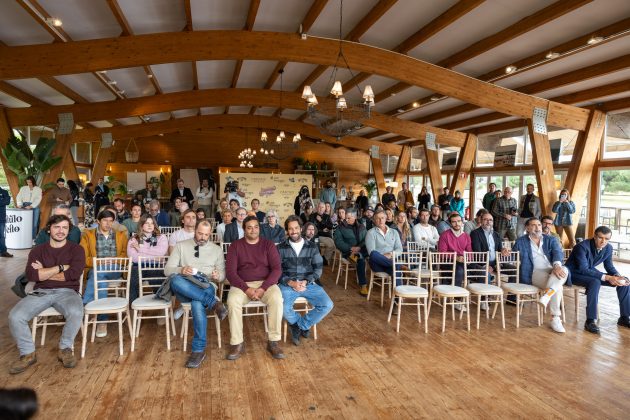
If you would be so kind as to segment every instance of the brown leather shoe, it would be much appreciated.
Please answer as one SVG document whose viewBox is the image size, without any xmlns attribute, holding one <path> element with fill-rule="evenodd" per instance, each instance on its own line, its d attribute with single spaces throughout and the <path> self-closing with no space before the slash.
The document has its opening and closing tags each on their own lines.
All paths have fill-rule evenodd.
<svg viewBox="0 0 630 420">
<path fill-rule="evenodd" d="M 212 310 L 221 322 L 223 320 L 228 316 L 228 311 L 224 304 L 220 301 L 218 301 L 213 305 Z"/>
<path fill-rule="evenodd" d="M 242 343 L 235 345 L 230 345 L 230 350 L 226 357 L 227 360 L 237 360 L 245 351 L 245 344 L 243 341 Z"/>
<path fill-rule="evenodd" d="M 19 360 L 18 360 L 12 364 L 9 370 L 10 374 L 16 374 L 24 372 L 29 367 L 37 361 L 35 352 L 25 355 L 20 356 Z"/>
<path fill-rule="evenodd" d="M 286 357 L 285 356 L 282 350 L 279 346 L 277 341 L 268 341 L 267 349 L 271 354 L 274 359 L 283 359 Z"/>
<path fill-rule="evenodd" d="M 62 362 L 62 365 L 66 368 L 74 368 L 76 365 L 76 359 L 71 348 L 66 348 L 64 349 L 60 349 L 58 352 L 58 360 Z"/>
<path fill-rule="evenodd" d="M 6 252 L 1 253 L 0 256 L 3 257 L 12 258 L 13 256 L 13 255 L 5 251 Z"/>
</svg>

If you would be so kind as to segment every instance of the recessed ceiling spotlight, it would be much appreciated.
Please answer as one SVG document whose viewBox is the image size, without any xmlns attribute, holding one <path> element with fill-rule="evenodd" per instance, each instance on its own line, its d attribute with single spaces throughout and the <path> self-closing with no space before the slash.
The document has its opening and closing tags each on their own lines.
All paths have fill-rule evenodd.
<svg viewBox="0 0 630 420">
<path fill-rule="evenodd" d="M 168 163 L 170 162 L 170 160 L 166 160 L 163 162 Z"/>
<path fill-rule="evenodd" d="M 164 133 L 160 133 L 157 135 L 163 137 L 164 135 Z"/>
<path fill-rule="evenodd" d="M 147 76 L 149 79 L 153 78 L 153 74 L 147 74 Z"/>
<path fill-rule="evenodd" d="M 546 54 L 546 58 L 549 59 L 554 59 L 559 57 L 560 55 L 560 53 L 551 51 L 550 52 Z"/>
<path fill-rule="evenodd" d="M 413 102 L 412 106 L 413 108 L 417 108 L 421 105 L 417 102 Z"/>
<path fill-rule="evenodd" d="M 396 112 L 400 113 L 404 113 L 406 111 L 402 108 L 400 108 L 396 110 L 398 111 Z"/>
<path fill-rule="evenodd" d="M 396 96 L 396 94 L 397 93 L 394 92 L 390 93 L 390 96 Z"/>
<path fill-rule="evenodd" d="M 116 85 L 117 83 L 118 82 L 114 80 L 110 80 L 106 82 L 110 85 Z"/>
<path fill-rule="evenodd" d="M 517 69 L 517 67 L 513 65 L 510 65 L 505 68 L 505 72 L 506 74 L 510 74 L 516 71 Z"/>
<path fill-rule="evenodd" d="M 587 42 L 588 45 L 593 45 L 598 43 L 604 40 L 605 39 L 601 36 L 597 36 L 593 35 Z"/>
<path fill-rule="evenodd" d="M 431 101 L 437 101 L 443 98 L 439 95 L 432 95 L 430 98 Z"/>
<path fill-rule="evenodd" d="M 45 19 L 46 23 L 55 27 L 61 27 L 63 24 L 61 20 L 57 18 L 51 17 Z"/>
</svg>

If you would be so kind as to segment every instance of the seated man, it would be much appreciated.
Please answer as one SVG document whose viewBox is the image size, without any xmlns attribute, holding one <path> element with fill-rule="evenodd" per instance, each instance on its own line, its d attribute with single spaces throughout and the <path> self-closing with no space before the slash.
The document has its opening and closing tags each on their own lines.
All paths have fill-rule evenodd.
<svg viewBox="0 0 630 420">
<path fill-rule="evenodd" d="M 375 272 L 384 272 L 392 276 L 393 274 L 393 267 L 392 252 L 403 252 L 400 236 L 396 230 L 388 227 L 386 224 L 387 217 L 384 211 L 377 211 L 374 216 L 374 228 L 367 232 L 365 239 L 365 244 L 369 257 L 369 264 L 371 269 Z"/>
<path fill-rule="evenodd" d="M 360 288 L 360 292 L 363 296 L 368 294 L 367 283 L 365 272 L 365 258 L 368 256 L 365 241 L 367 231 L 363 225 L 357 221 L 357 208 L 348 208 L 346 211 L 346 218 L 345 223 L 339 225 L 334 235 L 335 243 L 338 250 L 342 253 L 342 257 L 350 260 L 356 263 L 357 276 Z"/>
<path fill-rule="evenodd" d="M 235 241 L 244 237 L 245 233 L 243 227 L 243 222 L 247 216 L 247 211 L 244 207 L 240 207 L 235 211 L 236 218 L 231 221 L 233 222 L 225 226 L 225 232 L 223 238 L 223 242 L 227 243 L 231 243 Z"/>
<path fill-rule="evenodd" d="M 94 300 L 95 294 L 93 262 L 93 257 L 118 257 L 123 258 L 127 257 L 127 247 L 128 239 L 126 231 L 114 231 L 113 226 L 116 216 L 111 210 L 103 210 L 97 216 L 97 221 L 98 227 L 94 229 L 89 229 L 84 231 L 80 243 L 85 252 L 85 266 L 91 270 L 88 273 L 88 278 L 83 298 L 83 303 L 86 304 Z M 108 272 L 104 273 L 99 273 L 99 280 L 113 280 L 120 277 L 120 272 Z M 107 334 L 107 324 L 103 323 L 98 323 L 96 333 L 96 337 L 105 337 Z M 107 290 L 99 290 L 99 298 L 105 298 L 107 294 Z M 107 315 L 98 315 L 98 320 L 103 320 L 107 319 Z"/>
<path fill-rule="evenodd" d="M 26 274 L 29 281 L 35 282 L 34 291 L 18 302 L 9 313 L 9 326 L 20 353 L 20 359 L 13 363 L 9 370 L 11 374 L 21 373 L 36 362 L 35 346 L 28 323 L 43 310 L 52 307 L 64 316 L 66 322 L 62 331 L 59 346 L 58 358 L 66 368 L 76 367 L 76 360 L 73 354 L 73 343 L 83 321 L 83 306 L 79 292 L 79 280 L 85 266 L 85 255 L 81 246 L 67 240 L 71 224 L 70 219 L 64 215 L 53 215 L 48 221 L 45 228 L 49 235 L 49 242 L 34 247 L 29 254 L 26 269 Z"/>
<path fill-rule="evenodd" d="M 64 204 L 59 204 L 53 209 L 52 214 L 53 216 L 60 215 L 65 215 L 69 220 L 73 220 L 69 206 Z M 81 231 L 78 227 L 71 224 L 70 231 L 67 237 L 67 240 L 74 243 L 79 244 L 81 239 Z M 39 245 L 50 242 L 50 235 L 47 229 L 41 229 L 35 239 L 35 245 Z"/>
<path fill-rule="evenodd" d="M 496 252 L 500 252 L 505 255 L 508 255 L 509 251 L 507 248 L 503 248 L 503 244 L 499 237 L 498 233 L 493 228 L 493 217 L 491 213 L 484 209 L 480 209 L 484 211 L 480 217 L 481 226 L 473 230 L 470 234 L 471 240 L 471 244 L 473 252 L 489 252 L 489 274 L 494 275 L 496 268 Z"/>
<path fill-rule="evenodd" d="M 170 226 L 170 222 L 169 215 L 164 211 L 160 209 L 160 202 L 154 199 L 148 203 L 149 208 L 149 212 L 154 218 L 157 222 L 159 227 L 166 227 Z"/>
<path fill-rule="evenodd" d="M 540 298 L 540 304 L 545 307 L 549 304 L 552 316 L 551 327 L 555 332 L 561 333 L 565 332 L 561 319 L 560 304 L 562 300 L 563 285 L 569 279 L 567 267 L 562 266 L 563 253 L 560 243 L 555 238 L 543 234 L 541 222 L 533 216 L 525 222 L 525 234 L 516 240 L 513 249 L 520 252 L 520 267 L 519 271 L 520 283 L 531 284 L 544 290 L 545 294 Z"/>
<path fill-rule="evenodd" d="M 608 243 L 613 233 L 607 226 L 600 226 L 595 231 L 593 238 L 582 242 L 576 245 L 567 260 L 566 265 L 570 272 L 573 283 L 585 287 L 587 296 L 587 305 L 586 309 L 587 317 L 585 329 L 592 333 L 599 333 L 599 329 L 596 323 L 599 290 L 601 286 L 616 287 L 620 310 L 620 316 L 617 325 L 630 328 L 630 283 L 627 278 L 621 275 L 614 266 L 612 261 L 613 247 Z M 599 271 L 596 267 L 602 263 L 606 272 Z"/>
<path fill-rule="evenodd" d="M 471 240 L 470 236 L 463 231 L 463 222 L 460 214 L 456 212 L 452 212 L 449 216 L 448 220 L 450 224 L 451 228 L 443 233 L 442 233 L 438 242 L 438 252 L 455 252 L 457 255 L 456 260 L 455 285 L 461 287 L 463 283 L 464 275 L 464 251 L 472 252 Z M 456 306 L 461 310 L 465 310 L 465 306 Z"/>
<path fill-rule="evenodd" d="M 121 198 L 117 198 L 113 200 L 114 206 L 114 207 L 116 211 L 116 215 L 118 223 L 122 224 L 125 220 L 131 217 L 131 214 L 126 210 L 125 206 L 125 202 Z"/>
<path fill-rule="evenodd" d="M 188 209 L 183 213 L 181 221 L 182 223 L 182 228 L 172 233 L 169 237 L 168 243 L 169 245 L 168 250 L 169 254 L 171 253 L 177 243 L 183 241 L 191 239 L 195 236 L 195 231 L 197 223 L 196 211 Z"/>
<path fill-rule="evenodd" d="M 260 228 L 258 220 L 255 216 L 249 216 L 242 222 L 245 233 L 244 238 L 232 242 L 228 250 L 226 266 L 227 278 L 231 285 L 228 295 L 227 303 L 229 315 L 230 333 L 230 350 L 226 357 L 229 360 L 237 360 L 244 351 L 242 311 L 243 306 L 253 300 L 259 300 L 267 304 L 268 320 L 268 342 L 267 349 L 274 359 L 281 359 L 285 357 L 278 344 L 281 338 L 281 328 L 283 309 L 283 303 L 282 294 L 277 284 L 282 273 L 280 256 L 273 242 L 260 237 Z"/>
<path fill-rule="evenodd" d="M 301 221 L 298 215 L 290 215 L 285 222 L 285 227 L 289 237 L 278 246 L 282 265 L 282 275 L 279 282 L 279 286 L 284 302 L 284 317 L 291 328 L 292 341 L 295 346 L 299 345 L 300 337 L 308 338 L 310 329 L 314 325 L 320 322 L 332 309 L 333 303 L 322 287 L 316 283 L 321 277 L 323 265 L 323 261 L 318 248 L 315 244 L 302 238 L 301 233 Z M 301 317 L 293 308 L 294 302 L 299 297 L 303 297 L 314 307 Z"/>
<path fill-rule="evenodd" d="M 439 240 L 439 235 L 435 226 L 429 224 L 430 212 L 426 208 L 422 208 L 419 213 L 419 222 L 414 225 L 412 229 L 414 240 L 429 249 L 434 250 L 436 247 Z"/>
<path fill-rule="evenodd" d="M 207 322 L 206 309 L 214 311 L 220 321 L 227 317 L 227 311 L 221 302 L 216 297 L 216 286 L 213 282 L 222 282 L 225 278 L 225 266 L 222 248 L 209 241 L 212 230 L 211 224 L 207 220 L 202 220 L 197 223 L 193 238 L 178 242 L 175 246 L 164 269 L 165 276 L 172 276 L 170 285 L 172 290 L 180 301 L 185 303 L 190 302 L 193 321 L 194 336 L 191 345 L 191 354 L 185 366 L 189 368 L 198 368 L 205 358 Z M 202 287 L 196 283 L 202 284 L 207 287 Z"/>
</svg>

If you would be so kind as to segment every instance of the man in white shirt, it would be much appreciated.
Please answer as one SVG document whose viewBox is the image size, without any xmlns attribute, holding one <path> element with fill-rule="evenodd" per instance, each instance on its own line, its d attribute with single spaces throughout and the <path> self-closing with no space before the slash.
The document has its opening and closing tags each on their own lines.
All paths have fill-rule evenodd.
<svg viewBox="0 0 630 420">
<path fill-rule="evenodd" d="M 169 236 L 169 254 L 171 254 L 176 244 L 179 242 L 193 238 L 195 233 L 195 227 L 197 222 L 196 213 L 192 209 L 187 209 L 183 214 L 182 219 L 183 225 L 181 229 L 174 232 Z"/>
<path fill-rule="evenodd" d="M 518 238 L 515 243 L 513 249 L 520 252 L 521 265 L 520 270 L 520 283 L 531 284 L 544 290 L 544 294 L 541 298 L 539 303 L 545 307 L 549 304 L 550 311 L 552 315 L 551 328 L 556 332 L 561 333 L 565 332 L 561 319 L 560 305 L 562 298 L 563 286 L 568 278 L 568 269 L 562 264 L 563 258 L 563 252 L 560 244 L 554 237 L 543 235 L 541 222 L 533 216 L 525 223 L 526 234 Z"/>
<path fill-rule="evenodd" d="M 436 228 L 428 223 L 430 215 L 430 211 L 425 208 L 420 210 L 419 216 L 420 222 L 414 225 L 412 229 L 414 240 L 424 246 L 426 246 L 430 249 L 435 249 L 439 240 L 439 235 Z"/>
<path fill-rule="evenodd" d="M 225 229 L 227 225 L 229 225 L 232 221 L 234 217 L 234 216 L 231 210 L 227 209 L 226 209 L 221 212 L 222 219 L 222 223 L 218 224 L 216 228 L 216 232 L 219 238 L 223 239 L 225 233 Z"/>
</svg>

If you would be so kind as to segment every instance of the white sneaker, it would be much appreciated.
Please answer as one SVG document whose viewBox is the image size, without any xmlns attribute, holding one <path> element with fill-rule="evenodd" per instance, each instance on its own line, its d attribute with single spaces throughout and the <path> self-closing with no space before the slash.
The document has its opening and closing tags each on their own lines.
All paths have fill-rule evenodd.
<svg viewBox="0 0 630 420">
<path fill-rule="evenodd" d="M 107 324 L 103 323 L 99 324 L 97 324 L 96 333 L 95 332 L 96 337 L 102 338 L 107 336 Z"/>
<path fill-rule="evenodd" d="M 164 326 L 166 322 L 165 318 L 157 318 L 157 325 L 160 326 Z"/>
<path fill-rule="evenodd" d="M 455 309 L 458 311 L 462 312 L 466 312 L 466 306 L 462 304 L 455 304 Z"/>
<path fill-rule="evenodd" d="M 550 324 L 553 331 L 554 331 L 558 333 L 565 333 L 566 331 L 559 316 L 553 316 Z"/>
<path fill-rule="evenodd" d="M 180 306 L 179 309 L 178 307 L 174 313 L 174 319 L 176 320 L 180 319 L 183 315 L 184 314 L 184 310 L 183 307 Z"/>
<path fill-rule="evenodd" d="M 480 309 L 483 311 L 488 311 L 489 309 L 488 303 L 486 301 L 482 301 L 484 302 L 481 302 Z"/>
</svg>

